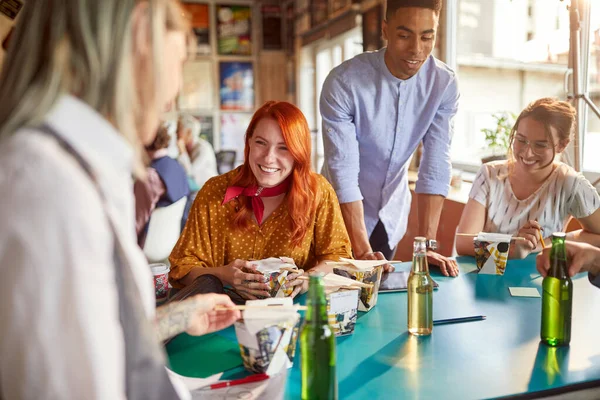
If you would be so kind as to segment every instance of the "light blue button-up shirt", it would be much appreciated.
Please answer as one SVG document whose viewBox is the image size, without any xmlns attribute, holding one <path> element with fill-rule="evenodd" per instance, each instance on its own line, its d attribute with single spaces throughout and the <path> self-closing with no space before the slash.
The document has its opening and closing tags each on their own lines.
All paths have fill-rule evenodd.
<svg viewBox="0 0 600 400">
<path fill-rule="evenodd" d="M 324 83 L 320 101 L 320 109 L 322 117 L 325 158 L 322 172 L 336 190 L 340 203 L 345 203 L 363 200 L 366 228 L 370 236 L 378 220 L 382 221 L 388 236 L 390 248 L 395 248 L 405 233 L 411 202 L 407 171 L 409 159 L 421 141 L 424 147 L 415 192 L 447 196 L 451 174 L 450 148 L 452 133 L 452 120 L 457 111 L 459 94 L 455 73 L 442 62 L 430 56 L 415 75 L 405 81 L 394 77 L 384 63 L 385 49 L 361 54 L 333 69 Z"/>
</svg>

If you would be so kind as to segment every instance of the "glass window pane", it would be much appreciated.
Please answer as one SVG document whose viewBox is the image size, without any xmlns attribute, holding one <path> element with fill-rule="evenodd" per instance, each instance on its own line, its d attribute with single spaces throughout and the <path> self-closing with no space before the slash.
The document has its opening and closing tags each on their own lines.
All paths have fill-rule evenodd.
<svg viewBox="0 0 600 400">
<path fill-rule="evenodd" d="M 588 72 L 589 76 L 588 85 L 588 91 L 590 100 L 594 103 L 596 107 L 600 108 L 600 2 L 594 2 L 591 4 L 590 29 L 590 50 L 588 64 Z M 588 108 L 587 113 L 587 128 L 584 143 L 583 169 L 586 171 L 600 172 L 600 157 L 597 156 L 597 151 L 600 147 L 600 119 L 592 110 Z"/>
<path fill-rule="evenodd" d="M 500 113 L 518 113 L 530 102 L 542 97 L 555 97 L 566 99 L 564 87 L 564 74 L 567 70 L 569 53 L 569 14 L 567 8 L 568 2 L 557 0 L 458 0 L 457 47 L 458 74 L 461 96 L 459 110 L 455 119 L 455 128 L 451 154 L 454 163 L 468 166 L 476 170 L 482 158 L 507 151 L 489 148 L 483 128 L 495 130 L 497 124 L 492 115 Z"/>
<path fill-rule="evenodd" d="M 546 63 L 568 65 L 569 29 L 569 17 L 566 11 L 566 3 L 559 0 L 459 0 L 457 39 L 458 56 L 467 57 L 485 57 L 523 62 Z"/>
</svg>

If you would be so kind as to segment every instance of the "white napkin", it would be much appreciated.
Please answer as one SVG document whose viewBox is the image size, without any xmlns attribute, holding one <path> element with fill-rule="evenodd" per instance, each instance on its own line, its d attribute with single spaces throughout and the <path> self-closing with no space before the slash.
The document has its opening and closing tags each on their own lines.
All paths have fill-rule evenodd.
<svg viewBox="0 0 600 400">
<path fill-rule="evenodd" d="M 256 265 L 259 272 L 264 273 L 270 273 L 279 271 L 282 267 L 286 267 L 294 269 L 298 269 L 293 260 L 294 259 L 286 257 L 271 257 L 263 260 L 251 261 L 251 263 Z"/>
<path fill-rule="evenodd" d="M 510 242 L 512 237 L 513 236 L 509 234 L 493 233 L 480 232 L 477 237 L 476 239 L 478 240 L 498 243 L 503 242 Z"/>
</svg>

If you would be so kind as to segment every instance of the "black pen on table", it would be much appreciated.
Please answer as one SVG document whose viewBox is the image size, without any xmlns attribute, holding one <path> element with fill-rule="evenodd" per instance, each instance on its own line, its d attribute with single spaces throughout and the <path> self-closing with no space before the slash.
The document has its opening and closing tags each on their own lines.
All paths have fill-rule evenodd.
<svg viewBox="0 0 600 400">
<path fill-rule="evenodd" d="M 433 325 L 440 325 L 457 323 L 468 322 L 484 320 L 486 319 L 486 316 L 480 315 L 478 316 L 474 316 L 455 318 L 436 320 L 433 321 Z"/>
</svg>

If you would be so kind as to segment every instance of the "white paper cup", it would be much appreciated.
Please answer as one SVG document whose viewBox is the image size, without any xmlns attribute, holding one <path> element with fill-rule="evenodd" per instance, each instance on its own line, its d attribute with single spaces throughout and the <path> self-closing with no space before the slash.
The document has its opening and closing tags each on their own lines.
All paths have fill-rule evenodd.
<svg viewBox="0 0 600 400">
<path fill-rule="evenodd" d="M 162 263 L 155 263 L 150 265 L 151 270 L 154 276 L 155 289 L 155 293 L 156 299 L 163 299 L 167 297 L 168 293 L 168 275 L 170 268 L 166 264 Z"/>
</svg>

